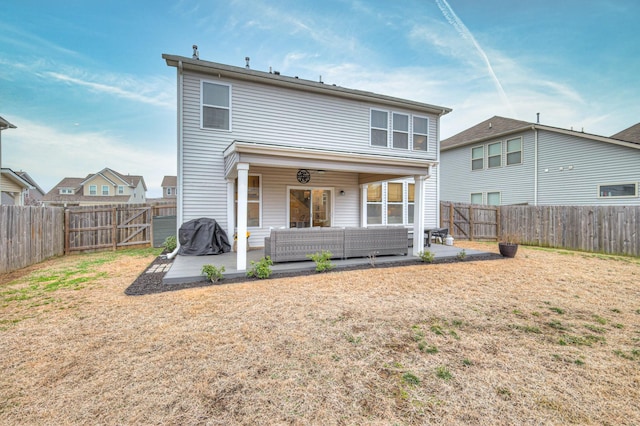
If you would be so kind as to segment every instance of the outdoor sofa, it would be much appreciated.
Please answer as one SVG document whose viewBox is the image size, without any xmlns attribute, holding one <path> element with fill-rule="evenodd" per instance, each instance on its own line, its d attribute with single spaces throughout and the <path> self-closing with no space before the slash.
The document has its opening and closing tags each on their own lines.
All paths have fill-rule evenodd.
<svg viewBox="0 0 640 426">
<path fill-rule="evenodd" d="M 330 250 L 333 258 L 342 259 L 358 257 L 389 255 L 408 255 L 408 229 L 403 227 L 371 227 L 367 228 L 351 227 L 344 228 L 330 227 L 315 227 L 313 228 L 300 228 L 272 229 L 270 236 L 265 238 L 265 256 L 269 256 L 273 262 L 288 262 L 309 260 L 307 255 Z"/>
</svg>

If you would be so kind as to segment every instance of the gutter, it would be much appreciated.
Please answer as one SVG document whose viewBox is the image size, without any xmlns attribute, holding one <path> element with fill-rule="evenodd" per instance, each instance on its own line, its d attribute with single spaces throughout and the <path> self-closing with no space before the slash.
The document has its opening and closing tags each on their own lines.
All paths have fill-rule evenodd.
<svg viewBox="0 0 640 426">
<path fill-rule="evenodd" d="M 183 68 L 182 61 L 178 61 L 177 102 L 177 182 L 178 194 L 176 198 L 177 209 L 176 216 L 176 237 L 177 242 L 176 249 L 167 255 L 167 259 L 171 259 L 176 256 L 180 246 L 179 237 L 179 229 L 183 221 L 183 178 L 182 174 L 183 152 L 183 129 L 182 122 L 183 100 L 182 90 L 183 86 Z"/>
<path fill-rule="evenodd" d="M 538 130 L 536 126 L 531 127 L 534 132 L 534 206 L 538 206 Z"/>
</svg>

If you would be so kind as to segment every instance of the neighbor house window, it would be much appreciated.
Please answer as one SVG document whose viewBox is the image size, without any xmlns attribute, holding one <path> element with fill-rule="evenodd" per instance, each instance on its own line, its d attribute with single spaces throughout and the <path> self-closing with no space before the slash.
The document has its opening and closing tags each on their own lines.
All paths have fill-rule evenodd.
<svg viewBox="0 0 640 426">
<path fill-rule="evenodd" d="M 369 225 L 382 224 L 382 184 L 377 183 L 375 184 L 369 184 L 367 188 L 367 224 Z"/>
<path fill-rule="evenodd" d="M 109 194 L 109 186 L 107 185 L 102 185 L 102 195 L 104 196 L 108 196 Z"/>
<path fill-rule="evenodd" d="M 404 224 L 403 184 L 402 181 L 397 183 L 387 183 L 387 224 Z"/>
<path fill-rule="evenodd" d="M 521 164 L 522 162 L 522 139 L 520 138 L 513 139 L 507 140 L 507 159 L 506 165 Z"/>
<path fill-rule="evenodd" d="M 484 146 L 480 146 L 472 148 L 472 170 L 482 170 L 484 167 Z"/>
<path fill-rule="evenodd" d="M 168 187 L 166 190 L 167 195 L 171 195 L 172 194 L 172 190 L 171 187 Z"/>
<path fill-rule="evenodd" d="M 393 148 L 408 149 L 409 147 L 409 116 L 404 114 L 393 113 Z"/>
<path fill-rule="evenodd" d="M 371 129 L 371 135 L 370 133 L 371 140 L 370 142 L 372 146 L 388 147 L 388 112 L 384 111 L 376 110 L 371 110 L 371 117 L 370 121 Z"/>
<path fill-rule="evenodd" d="M 481 193 L 471 193 L 470 200 L 471 204 L 483 204 L 483 194 Z"/>
<path fill-rule="evenodd" d="M 501 196 L 500 192 L 488 192 L 487 195 L 487 204 L 490 205 L 500 205 L 501 203 Z"/>
<path fill-rule="evenodd" d="M 599 197 L 638 197 L 638 183 L 625 183 L 621 184 L 599 185 L 598 189 Z"/>
<path fill-rule="evenodd" d="M 497 143 L 489 144 L 488 147 L 488 167 L 490 168 L 501 167 L 502 163 L 501 164 L 502 154 L 502 141 Z"/>
<path fill-rule="evenodd" d="M 230 130 L 231 118 L 231 86 L 227 85 L 202 81 L 202 86 L 201 97 L 202 111 L 201 124 L 203 128 L 211 129 Z"/>
<path fill-rule="evenodd" d="M 90 185 L 89 188 L 89 194 L 92 195 L 97 195 L 97 185 Z"/>
<path fill-rule="evenodd" d="M 118 195 L 124 195 L 124 186 L 120 185 L 118 187 Z"/>
<path fill-rule="evenodd" d="M 64 188 L 60 189 L 60 194 L 73 194 L 73 189 L 67 188 Z"/>
<path fill-rule="evenodd" d="M 247 227 L 261 227 L 261 175 L 249 175 L 248 178 L 247 212 Z M 238 187 L 236 178 L 235 193 L 235 200 L 236 206 L 235 219 L 237 225 L 237 206 L 238 196 L 237 189 Z"/>
<path fill-rule="evenodd" d="M 417 117 L 413 116 L 413 150 L 420 151 L 428 151 L 428 119 L 423 117 Z"/>
</svg>

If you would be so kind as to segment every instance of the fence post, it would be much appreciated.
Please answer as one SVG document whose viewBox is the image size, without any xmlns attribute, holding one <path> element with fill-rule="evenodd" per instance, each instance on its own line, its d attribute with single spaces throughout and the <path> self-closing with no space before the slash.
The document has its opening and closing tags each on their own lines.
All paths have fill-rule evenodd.
<svg viewBox="0 0 640 426">
<path fill-rule="evenodd" d="M 473 217 L 474 213 L 473 206 L 471 203 L 469 206 L 469 240 L 473 242 L 474 236 L 474 222 Z"/>
<path fill-rule="evenodd" d="M 113 251 L 117 251 L 117 207 L 113 207 L 112 212 L 112 237 Z"/>
<path fill-rule="evenodd" d="M 66 206 L 64 209 L 64 254 L 67 255 L 69 254 L 70 242 L 70 212 L 69 210 Z"/>
<path fill-rule="evenodd" d="M 501 236 L 501 213 L 502 207 L 500 206 L 496 206 L 496 237 L 498 241 L 500 240 Z"/>
<path fill-rule="evenodd" d="M 455 231 L 454 228 L 454 209 L 453 202 L 451 202 L 449 206 L 449 231 L 450 229 L 449 234 L 453 236 Z"/>
</svg>

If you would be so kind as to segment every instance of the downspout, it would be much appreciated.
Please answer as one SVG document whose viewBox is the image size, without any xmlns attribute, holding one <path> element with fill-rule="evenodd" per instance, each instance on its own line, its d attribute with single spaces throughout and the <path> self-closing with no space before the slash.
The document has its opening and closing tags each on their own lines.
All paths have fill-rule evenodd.
<svg viewBox="0 0 640 426">
<path fill-rule="evenodd" d="M 534 206 L 538 206 L 538 131 L 535 125 L 531 127 L 534 131 Z"/>
<path fill-rule="evenodd" d="M 183 187 L 183 175 L 182 171 L 183 155 L 183 127 L 182 123 L 183 99 L 182 93 L 183 83 L 183 65 L 181 59 L 178 63 L 177 100 L 177 185 L 178 193 L 176 199 L 176 236 L 179 236 L 179 229 L 183 221 L 183 196 L 184 192 Z M 176 256 L 180 246 L 179 238 L 177 238 L 177 244 L 175 250 L 167 255 L 168 260 Z"/>
</svg>

